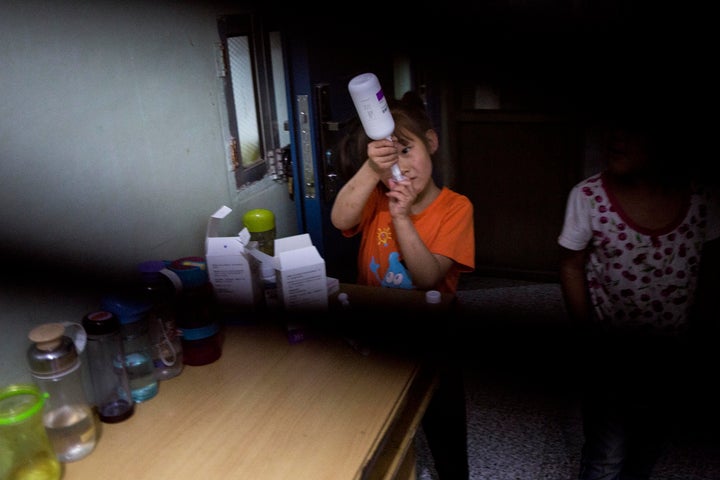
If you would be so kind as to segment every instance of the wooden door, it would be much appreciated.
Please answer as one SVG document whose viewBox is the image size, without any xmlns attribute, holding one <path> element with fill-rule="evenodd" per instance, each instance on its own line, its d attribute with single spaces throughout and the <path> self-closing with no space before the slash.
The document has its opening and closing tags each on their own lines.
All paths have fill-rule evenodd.
<svg viewBox="0 0 720 480">
<path fill-rule="evenodd" d="M 460 114 L 455 120 L 456 189 L 469 197 L 475 208 L 476 272 L 513 277 L 536 277 L 554 280 L 557 276 L 559 257 L 557 240 L 562 224 L 567 194 L 578 178 L 582 163 L 582 145 L 580 133 L 575 122 L 567 116 L 536 115 L 478 111 Z"/>
</svg>

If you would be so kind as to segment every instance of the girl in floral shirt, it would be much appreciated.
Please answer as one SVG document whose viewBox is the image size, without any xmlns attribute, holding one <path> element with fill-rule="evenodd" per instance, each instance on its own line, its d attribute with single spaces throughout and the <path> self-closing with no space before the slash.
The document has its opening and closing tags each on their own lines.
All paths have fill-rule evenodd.
<svg viewBox="0 0 720 480">
<path fill-rule="evenodd" d="M 647 479 L 663 450 L 677 396 L 681 394 L 677 382 L 684 374 L 682 368 L 687 356 L 686 340 L 701 279 L 700 275 L 705 257 L 717 252 L 720 234 L 720 221 L 717 195 L 693 182 L 677 168 L 669 168 L 670 149 L 662 143 L 667 139 L 647 116 L 606 130 L 605 170 L 578 183 L 569 194 L 563 226 L 557 242 L 562 248 L 560 271 L 563 293 L 569 316 L 582 332 L 577 361 L 584 366 L 580 375 L 584 383 L 583 412 L 585 442 L 582 449 L 579 479 Z"/>
</svg>

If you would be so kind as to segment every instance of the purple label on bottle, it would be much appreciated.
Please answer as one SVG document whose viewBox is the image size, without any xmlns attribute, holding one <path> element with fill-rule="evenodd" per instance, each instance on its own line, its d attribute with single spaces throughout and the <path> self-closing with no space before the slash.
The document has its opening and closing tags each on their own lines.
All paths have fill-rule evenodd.
<svg viewBox="0 0 720 480">
<path fill-rule="evenodd" d="M 381 89 L 376 93 L 376 97 L 378 101 L 381 101 L 384 97 L 384 95 L 382 89 Z"/>
</svg>

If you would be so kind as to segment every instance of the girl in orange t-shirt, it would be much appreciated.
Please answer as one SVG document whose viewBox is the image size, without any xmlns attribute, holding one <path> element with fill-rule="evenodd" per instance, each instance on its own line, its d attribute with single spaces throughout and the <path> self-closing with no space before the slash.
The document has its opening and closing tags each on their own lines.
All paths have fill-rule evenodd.
<svg viewBox="0 0 720 480">
<path fill-rule="evenodd" d="M 410 92 L 390 108 L 396 127 L 391 139 L 370 141 L 361 129 L 347 137 L 342 145 L 343 161 L 351 163 L 362 162 L 337 195 L 331 214 L 331 222 L 347 237 L 362 233 L 358 258 L 358 283 L 383 287 L 428 290 L 432 289 L 450 293 L 456 293 L 460 273 L 473 271 L 475 250 L 473 206 L 467 197 L 437 185 L 433 178 L 433 156 L 438 148 L 438 137 L 419 97 Z M 441 326 L 429 321 L 432 340 L 429 350 L 438 351 L 440 370 L 437 388 L 423 418 L 422 426 L 440 478 L 469 479 L 465 401 L 462 373 L 453 354 L 456 349 L 453 340 L 442 340 L 441 328 L 452 330 L 445 317 Z M 405 178 L 398 182 L 391 178 L 391 168 L 396 162 Z"/>
<path fill-rule="evenodd" d="M 474 269 L 475 246 L 472 204 L 468 198 L 445 187 L 438 187 L 433 178 L 433 156 L 438 149 L 438 136 L 419 98 L 412 93 L 390 106 L 396 128 L 392 139 L 360 142 L 357 155 L 366 143 L 366 158 L 360 167 L 338 193 L 331 212 L 331 222 L 347 237 L 362 233 L 358 259 L 358 283 L 384 287 L 428 290 L 432 289 L 455 294 L 461 272 L 468 272 Z M 391 166 L 397 162 L 405 179 L 397 183 L 391 176 Z"/>
</svg>

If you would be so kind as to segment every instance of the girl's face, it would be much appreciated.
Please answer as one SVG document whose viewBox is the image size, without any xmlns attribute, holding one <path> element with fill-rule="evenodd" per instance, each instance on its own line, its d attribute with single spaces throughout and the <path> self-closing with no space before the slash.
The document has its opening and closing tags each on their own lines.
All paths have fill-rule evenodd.
<svg viewBox="0 0 720 480">
<path fill-rule="evenodd" d="M 608 169 L 613 173 L 619 175 L 630 175 L 639 173 L 645 170 L 648 165 L 648 145 L 646 135 L 637 129 L 629 128 L 611 128 L 606 131 L 606 154 Z"/>
<path fill-rule="evenodd" d="M 408 132 L 398 132 L 398 144 L 399 142 L 398 154 L 399 158 L 398 163 L 402 173 L 412 183 L 413 187 L 416 192 L 422 192 L 431 184 L 433 167 L 432 162 L 432 155 L 437 150 L 438 144 L 437 135 L 432 129 L 425 133 L 427 137 L 427 144 L 413 134 Z"/>
</svg>

